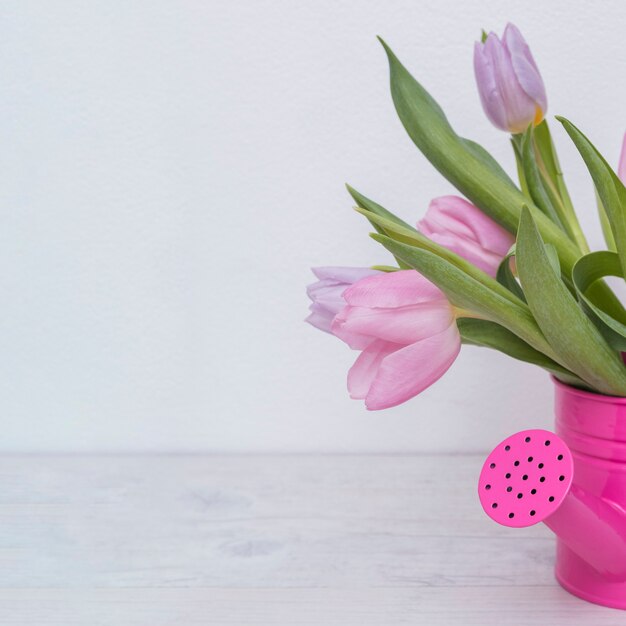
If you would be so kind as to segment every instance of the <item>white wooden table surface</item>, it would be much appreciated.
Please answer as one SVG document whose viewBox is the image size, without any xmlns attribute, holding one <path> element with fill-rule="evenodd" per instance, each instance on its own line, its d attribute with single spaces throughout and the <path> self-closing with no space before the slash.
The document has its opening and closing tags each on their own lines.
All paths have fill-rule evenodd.
<svg viewBox="0 0 626 626">
<path fill-rule="evenodd" d="M 499 527 L 483 515 L 474 491 L 482 457 L 474 456 L 4 456 L 0 460 L 0 624 L 31 625 L 250 625 L 425 626 L 583 625 L 598 626 L 626 624 L 626 613 L 586 604 L 562 591 L 552 579 L 554 540 L 543 525 L 518 531 Z"/>
</svg>

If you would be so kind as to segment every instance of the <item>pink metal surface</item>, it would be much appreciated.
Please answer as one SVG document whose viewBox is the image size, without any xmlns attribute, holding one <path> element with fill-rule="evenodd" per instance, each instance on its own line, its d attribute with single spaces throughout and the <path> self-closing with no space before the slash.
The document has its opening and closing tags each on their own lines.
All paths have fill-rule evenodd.
<svg viewBox="0 0 626 626">
<path fill-rule="evenodd" d="M 517 528 L 529 526 L 544 520 L 556 511 L 569 491 L 573 475 L 573 463 L 570 451 L 561 439 L 552 432 L 535 429 L 519 432 L 509 437 L 496 446 L 484 463 L 479 480 L 479 498 L 485 512 L 495 521 L 503 525 Z"/>
<path fill-rule="evenodd" d="M 543 430 L 530 430 L 515 434 L 499 444 L 486 460 L 479 478 L 479 495 L 482 506 L 489 516 L 500 524 L 513 527 L 523 527 L 542 521 L 557 535 L 556 578 L 565 589 L 586 600 L 615 608 L 626 609 L 626 398 L 607 397 L 578 390 L 555 381 L 555 407 L 557 435 Z"/>
<path fill-rule="evenodd" d="M 572 450 L 574 461 L 574 479 L 571 491 L 560 509 L 545 522 L 557 535 L 556 577 L 564 588 L 583 599 L 615 608 L 626 609 L 626 399 L 598 395 L 571 388 L 555 380 L 555 412 L 557 432 Z"/>
</svg>

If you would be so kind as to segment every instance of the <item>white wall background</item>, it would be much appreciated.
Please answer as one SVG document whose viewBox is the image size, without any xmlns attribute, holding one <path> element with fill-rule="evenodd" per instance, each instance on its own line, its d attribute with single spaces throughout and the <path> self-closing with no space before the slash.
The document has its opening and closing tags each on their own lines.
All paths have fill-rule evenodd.
<svg viewBox="0 0 626 626">
<path fill-rule="evenodd" d="M 529 40 L 548 87 L 551 114 L 564 113 L 582 127 L 611 160 L 616 160 L 626 120 L 625 4 L 618 0 L 505 3 L 499 0 L 417 2 L 259 1 L 5 1 L 0 2 L 0 292 L 0 450 L 416 451 L 485 449 L 516 428 L 551 425 L 551 389 L 544 373 L 494 354 L 467 347 L 447 377 L 414 401 L 387 412 L 369 413 L 345 393 L 345 374 L 355 356 L 346 346 L 304 324 L 309 265 L 363 265 L 386 260 L 385 253 L 367 238 L 368 229 L 342 186 L 345 180 L 413 223 L 421 216 L 430 198 L 452 191 L 407 139 L 390 102 L 386 59 L 374 35 L 382 34 L 411 71 L 431 90 L 461 134 L 478 139 L 511 169 L 512 163 L 507 137 L 490 126 L 482 114 L 473 82 L 472 47 L 482 28 L 501 31 L 507 20 L 515 21 Z M 578 157 L 555 122 L 554 129 L 575 200 L 595 246 L 601 243 L 590 182 Z"/>
</svg>

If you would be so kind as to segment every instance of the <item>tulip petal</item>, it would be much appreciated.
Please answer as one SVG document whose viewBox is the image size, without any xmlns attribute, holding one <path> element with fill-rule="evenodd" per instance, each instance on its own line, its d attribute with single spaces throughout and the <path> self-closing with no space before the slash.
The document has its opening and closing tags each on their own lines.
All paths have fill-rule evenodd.
<svg viewBox="0 0 626 626">
<path fill-rule="evenodd" d="M 374 308 L 346 306 L 336 318 L 333 328 L 333 333 L 340 337 L 369 337 L 406 345 L 410 344 L 440 332 L 449 326 L 454 317 L 452 309 L 448 301 L 439 299 L 432 301 L 403 307 L 389 308 Z"/>
<path fill-rule="evenodd" d="M 457 196 L 450 195 L 436 198 L 432 200 L 424 217 L 418 224 L 418 229 L 429 237 L 431 235 L 421 228 L 425 227 L 431 232 L 450 233 L 473 242 L 477 242 L 481 247 L 502 257 L 506 255 L 514 241 L 514 236 L 489 217 L 474 205 L 464 199 Z"/>
<path fill-rule="evenodd" d="M 495 72 L 492 60 L 487 53 L 483 44 L 476 41 L 474 51 L 474 68 L 476 81 L 478 85 L 480 98 L 483 109 L 490 121 L 498 128 L 502 130 L 508 130 L 505 106 L 502 96 L 499 91 L 495 79 Z"/>
<path fill-rule="evenodd" d="M 514 242 L 514 236 L 507 231 L 472 204 L 459 197 L 450 195 L 433 199 L 423 219 L 418 222 L 418 229 L 429 238 L 456 253 L 492 276 L 496 275 L 499 264 Z"/>
<path fill-rule="evenodd" d="M 309 298 L 313 301 L 329 309 L 333 316 L 347 304 L 341 295 L 347 286 L 345 283 L 339 284 L 328 279 L 324 279 L 307 286 L 306 290 Z"/>
<path fill-rule="evenodd" d="M 413 270 L 403 270 L 390 273 L 383 273 L 363 279 L 351 286 L 343 292 L 343 297 L 349 305 L 369 307 L 392 308 L 411 305 L 438 299 L 445 299 L 443 293 L 434 285 L 417 272 Z"/>
<path fill-rule="evenodd" d="M 518 28 L 513 23 L 508 23 L 503 34 L 503 41 L 510 54 L 512 65 L 519 84 L 526 93 L 539 107 L 544 115 L 547 110 L 547 99 L 545 87 L 542 79 L 529 47 Z"/>
<path fill-rule="evenodd" d="M 329 266 L 324 267 L 315 267 L 310 269 L 316 277 L 321 280 L 329 280 L 339 284 L 351 284 L 366 277 L 371 275 L 380 274 L 380 272 L 369 268 L 355 267 Z"/>
<path fill-rule="evenodd" d="M 351 329 L 348 320 L 349 307 L 345 306 L 333 319 L 330 326 L 330 332 L 343 341 L 351 348 L 357 350 L 364 350 L 375 341 L 375 337 L 364 335 Z"/>
<path fill-rule="evenodd" d="M 313 272 L 319 280 L 307 286 L 307 295 L 312 301 L 310 308 L 311 314 L 304 320 L 324 332 L 332 332 L 331 327 L 333 318 L 347 304 L 342 296 L 343 291 L 354 282 L 366 277 L 381 274 L 381 272 L 367 268 L 341 267 L 312 267 Z M 371 343 L 371 338 L 364 342 L 359 342 L 357 346 L 362 347 Z"/>
<path fill-rule="evenodd" d="M 331 326 L 334 316 L 333 314 L 315 302 L 310 305 L 309 310 L 312 312 L 304 320 L 318 329 L 331 334 Z"/>
<path fill-rule="evenodd" d="M 494 278 L 502 260 L 504 255 L 499 255 L 483 248 L 475 242 L 448 234 L 433 233 L 426 236 L 435 242 L 451 250 Z"/>
<path fill-rule="evenodd" d="M 372 382 L 376 376 L 383 359 L 401 347 L 401 346 L 380 340 L 373 343 L 361 353 L 349 371 L 347 381 L 350 397 L 354 399 L 364 399 L 367 395 L 370 389 Z"/>
<path fill-rule="evenodd" d="M 493 65 L 495 82 L 504 102 L 507 120 L 507 127 L 510 132 L 516 133 L 523 132 L 534 119 L 536 114 L 536 104 L 521 87 L 514 70 L 509 51 L 494 34 L 490 34 L 484 44 L 484 48 Z"/>
<path fill-rule="evenodd" d="M 420 393 L 435 382 L 447 371 L 458 355 L 461 345 L 461 338 L 454 321 L 448 328 L 438 334 L 401 349 L 389 353 L 381 359 L 382 350 L 370 356 L 367 371 L 368 375 L 376 363 L 381 363 L 365 398 L 366 407 L 370 410 L 378 410 L 392 407 L 402 403 Z M 367 376 L 362 375 L 360 383 L 367 380 Z M 357 390 L 362 393 L 362 386 Z"/>
</svg>

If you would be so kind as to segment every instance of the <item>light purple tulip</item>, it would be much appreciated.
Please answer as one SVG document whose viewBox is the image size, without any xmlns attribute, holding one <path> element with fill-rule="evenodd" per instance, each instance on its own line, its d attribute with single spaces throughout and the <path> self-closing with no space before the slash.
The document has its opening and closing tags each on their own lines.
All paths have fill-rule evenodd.
<svg viewBox="0 0 626 626">
<path fill-rule="evenodd" d="M 450 195 L 433 199 L 423 219 L 418 222 L 418 229 L 429 238 L 459 255 L 494 277 L 500 263 L 514 242 L 514 236 L 486 215 L 478 208 L 462 198 Z"/>
<path fill-rule="evenodd" d="M 371 410 L 385 409 L 403 403 L 428 387 L 441 377 L 453 363 L 461 348 L 461 339 L 455 320 L 454 310 L 442 292 L 416 271 L 404 270 L 361 279 L 342 294 L 348 304 L 337 314 L 332 324 L 332 332 L 353 348 L 363 350 L 348 373 L 348 388 L 352 398 L 365 400 L 366 407 Z"/>
<path fill-rule="evenodd" d="M 491 32 L 484 43 L 476 42 L 474 53 L 474 69 L 482 106 L 488 118 L 497 128 L 514 133 L 522 133 L 531 123 L 538 124 L 543 119 L 547 110 L 547 98 L 542 78 L 529 48 L 519 30 L 512 23 L 506 25 L 501 41 L 495 33 Z"/>
<path fill-rule="evenodd" d="M 311 270 L 319 280 L 307 287 L 307 295 L 311 299 L 310 314 L 305 321 L 325 332 L 331 333 L 331 324 L 334 316 L 347 304 L 341 295 L 348 287 L 365 277 L 378 274 L 381 272 L 367 268 L 339 267 L 318 267 Z"/>
<path fill-rule="evenodd" d="M 624 136 L 620 158 L 619 162 L 618 171 L 618 175 L 621 181 L 626 185 L 626 133 Z"/>
</svg>

